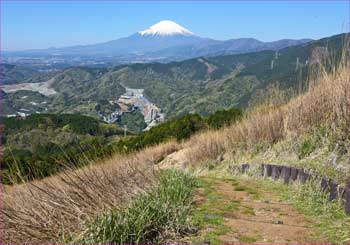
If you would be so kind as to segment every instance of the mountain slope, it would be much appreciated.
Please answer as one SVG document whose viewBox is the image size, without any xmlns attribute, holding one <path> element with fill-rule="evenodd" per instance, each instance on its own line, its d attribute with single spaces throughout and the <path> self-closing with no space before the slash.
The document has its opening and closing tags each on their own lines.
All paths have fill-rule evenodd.
<svg viewBox="0 0 350 245">
<path fill-rule="evenodd" d="M 103 55 L 107 56 L 114 55 L 120 55 L 135 54 L 150 51 L 155 51 L 171 47 L 198 43 L 202 38 L 196 36 L 191 32 L 172 21 L 162 21 L 143 31 L 138 32 L 127 37 L 102 43 L 90 45 L 83 45 L 60 48 L 54 48 L 39 50 L 29 50 L 20 52 L 21 54 L 32 55 L 86 55 Z"/>
<path fill-rule="evenodd" d="M 29 68 L 21 66 L 8 64 L 0 64 L 0 77 L 1 83 L 2 85 L 13 84 L 17 83 L 35 75 L 36 75 L 40 74 L 36 70 Z"/>
<path fill-rule="evenodd" d="M 311 39 L 301 39 L 299 40 L 285 39 L 272 42 L 263 42 L 253 38 L 242 38 L 238 39 L 232 39 L 225 41 L 215 41 L 210 39 L 202 41 L 192 45 L 185 45 L 181 47 L 174 47 L 161 50 L 153 53 L 154 56 L 165 57 L 170 60 L 172 59 L 176 60 L 180 60 L 186 58 L 196 57 L 201 56 L 213 56 L 245 53 L 261 51 L 266 50 L 277 50 L 296 45 L 305 44 L 312 41 Z"/>
<path fill-rule="evenodd" d="M 166 20 L 158 23 L 144 30 L 123 38 L 118 39 L 102 43 L 90 45 L 83 45 L 68 47 L 37 50 L 30 50 L 18 52 L 6 52 L 5 57 L 18 56 L 30 57 L 33 56 L 48 56 L 56 58 L 64 59 L 67 63 L 71 62 L 72 57 L 78 57 L 83 60 L 93 60 L 98 59 L 99 61 L 110 60 L 113 56 L 113 62 L 133 62 L 141 60 L 146 61 L 150 60 L 161 61 L 165 61 L 182 60 L 202 56 L 209 56 L 227 54 L 234 54 L 265 50 L 274 50 L 311 41 L 310 39 L 294 40 L 282 40 L 274 42 L 264 42 L 251 38 L 234 39 L 225 41 L 221 41 L 200 37 L 183 27 L 172 21 Z"/>
<path fill-rule="evenodd" d="M 123 65 L 110 68 L 90 68 L 76 67 L 53 73 L 51 77 L 52 86 L 58 94 L 48 98 L 52 101 L 46 109 L 50 112 L 60 113 L 77 112 L 97 116 L 96 107 L 102 108 L 109 104 L 108 101 L 116 100 L 119 96 L 125 92 L 124 86 L 137 89 L 144 89 L 145 96 L 163 110 L 168 118 L 192 112 L 196 112 L 206 115 L 222 108 L 229 108 L 235 106 L 246 107 L 250 104 L 262 99 L 266 96 L 266 88 L 273 86 L 285 90 L 289 90 L 293 88 L 298 88 L 308 73 L 309 68 L 313 66 L 327 49 L 337 53 L 341 50 L 343 35 L 338 35 L 304 45 L 304 44 L 286 48 L 278 51 L 263 51 L 243 54 L 191 59 L 179 62 Z M 10 94 L 4 97 L 5 110 L 14 112 L 22 108 L 15 105 L 19 102 L 9 98 L 14 94 Z M 22 106 L 31 102 L 30 96 L 23 101 Z"/>
</svg>

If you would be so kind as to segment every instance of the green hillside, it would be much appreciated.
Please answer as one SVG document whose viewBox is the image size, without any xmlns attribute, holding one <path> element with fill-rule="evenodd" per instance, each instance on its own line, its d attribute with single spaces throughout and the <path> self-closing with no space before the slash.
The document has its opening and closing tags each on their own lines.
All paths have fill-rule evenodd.
<svg viewBox="0 0 350 245">
<path fill-rule="evenodd" d="M 112 124 L 101 123 L 96 119 L 86 116 L 70 114 L 34 114 L 24 118 L 19 118 L 15 117 L 7 118 L 0 118 L 4 126 L 1 133 L 1 140 L 4 152 L 3 165 L 3 183 L 18 182 L 23 178 L 26 179 L 38 178 L 52 174 L 60 170 L 70 166 L 85 164 L 90 160 L 103 157 L 111 153 L 111 149 L 110 145 L 118 140 L 124 134 L 124 130 Z"/>
<path fill-rule="evenodd" d="M 8 64 L 0 64 L 0 75 L 1 83 L 2 85 L 13 84 L 17 83 L 26 79 L 30 77 L 39 75 L 39 72 L 36 71 L 30 68 L 25 67 L 16 65 Z"/>
<path fill-rule="evenodd" d="M 36 179 L 50 175 L 67 168 L 85 165 L 90 161 L 104 158 L 115 153 L 127 153 L 138 150 L 173 139 L 180 141 L 189 137 L 196 132 L 210 128 L 218 129 L 242 118 L 242 111 L 235 108 L 228 110 L 222 110 L 205 118 L 195 114 L 191 114 L 178 118 L 169 121 L 137 135 L 127 132 L 127 137 L 123 137 L 124 130 L 113 124 L 102 123 L 95 118 L 74 114 L 34 114 L 24 118 L 15 117 L 7 118 L 1 118 L 4 125 L 1 140 L 4 148 L 3 169 L 3 183 L 15 183 L 24 180 Z M 132 121 L 136 120 L 135 116 L 130 116 Z"/>
<path fill-rule="evenodd" d="M 332 50 L 335 54 L 339 53 L 344 35 L 339 35 L 306 44 L 290 47 L 277 51 L 266 51 L 243 54 L 191 59 L 182 62 L 139 64 L 124 65 L 110 68 L 89 68 L 77 67 L 50 74 L 54 80 L 52 87 L 56 90 L 57 94 L 49 97 L 46 111 L 52 113 L 80 113 L 96 117 L 98 116 L 97 107 L 102 111 L 108 111 L 109 103 L 100 103 L 116 99 L 125 92 L 124 86 L 144 89 L 145 96 L 163 110 L 168 118 L 186 114 L 190 112 L 205 115 L 212 113 L 219 109 L 229 108 L 235 106 L 244 108 L 259 98 L 263 98 L 267 87 L 275 85 L 283 89 L 303 87 L 302 83 L 305 79 L 310 69 L 322 55 Z M 4 113 L 12 113 L 22 109 L 27 109 L 32 113 L 43 109 L 24 105 L 38 98 L 37 94 L 29 95 L 21 104 L 15 95 L 21 91 L 4 96 Z M 43 79 L 36 79 L 32 81 L 43 81 Z"/>
</svg>

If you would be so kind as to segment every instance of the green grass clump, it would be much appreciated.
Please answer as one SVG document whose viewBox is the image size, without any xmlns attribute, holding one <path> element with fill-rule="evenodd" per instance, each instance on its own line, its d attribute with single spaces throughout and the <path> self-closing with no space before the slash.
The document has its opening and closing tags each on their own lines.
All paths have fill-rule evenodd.
<svg viewBox="0 0 350 245">
<path fill-rule="evenodd" d="M 134 199 L 130 205 L 123 209 L 112 210 L 109 212 L 98 217 L 92 222 L 86 225 L 85 231 L 73 242 L 76 243 L 135 243 L 155 243 L 164 242 L 179 235 L 188 230 L 187 218 L 191 210 L 192 197 L 192 193 L 197 184 L 195 178 L 189 174 L 173 170 L 163 172 L 160 177 L 158 185 L 150 191 L 139 195 Z"/>
<path fill-rule="evenodd" d="M 316 145 L 313 139 L 309 137 L 306 137 L 301 144 L 299 148 L 299 152 L 298 153 L 299 159 L 301 159 L 308 156 L 316 149 Z"/>
<path fill-rule="evenodd" d="M 257 237 L 249 236 L 240 236 L 239 238 L 240 242 L 247 243 L 253 243 L 257 241 L 258 239 Z"/>
<path fill-rule="evenodd" d="M 236 184 L 233 184 L 235 192 L 236 191 L 243 191 L 247 192 L 252 195 L 256 197 L 258 196 L 258 192 L 254 189 L 250 187 L 246 186 L 242 186 L 235 183 Z"/>
</svg>

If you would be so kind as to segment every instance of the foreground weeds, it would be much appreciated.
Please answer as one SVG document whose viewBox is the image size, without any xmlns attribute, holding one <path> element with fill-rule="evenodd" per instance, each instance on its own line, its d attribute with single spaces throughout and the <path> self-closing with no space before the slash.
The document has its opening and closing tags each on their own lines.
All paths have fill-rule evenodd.
<svg viewBox="0 0 350 245">
<path fill-rule="evenodd" d="M 2 243 L 26 243 L 37 244 L 62 242 L 62 238 L 73 232 L 78 232 L 82 230 L 83 224 L 108 210 L 121 208 L 138 194 L 152 189 L 156 183 L 158 173 L 154 170 L 154 165 L 176 149 L 176 145 L 170 141 L 169 143 L 151 147 L 139 152 L 125 156 L 115 156 L 111 159 L 107 159 L 99 163 L 86 166 L 79 169 L 67 170 L 54 176 L 13 186 L 4 186 L 4 192 L 1 197 L 2 203 L 1 213 L 3 230 L 2 235 Z"/>
<path fill-rule="evenodd" d="M 70 242 L 75 243 L 118 243 L 122 244 L 127 243 L 159 243 L 168 241 L 179 237 L 190 230 L 187 220 L 191 209 L 192 197 L 192 193 L 196 185 L 196 181 L 194 177 L 188 174 L 173 170 L 169 170 L 164 172 L 160 175 L 158 184 L 150 190 L 144 193 L 137 195 L 127 207 L 119 209 L 114 209 L 104 214 L 99 216 L 91 222 L 86 224 L 85 230 Z"/>
</svg>

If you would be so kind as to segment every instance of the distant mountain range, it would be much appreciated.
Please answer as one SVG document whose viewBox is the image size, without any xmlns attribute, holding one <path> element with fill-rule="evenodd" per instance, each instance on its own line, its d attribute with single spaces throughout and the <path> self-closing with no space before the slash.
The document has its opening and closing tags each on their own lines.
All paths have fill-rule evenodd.
<svg viewBox="0 0 350 245">
<path fill-rule="evenodd" d="M 6 71 L 3 75 L 9 83 L 3 84 L 2 109 L 3 115 L 18 115 L 38 113 L 79 113 L 96 117 L 102 112 L 106 114 L 113 112 L 114 108 L 113 101 L 126 92 L 125 87 L 137 89 L 144 89 L 144 95 L 165 113 L 167 119 L 191 112 L 197 112 L 203 115 L 207 115 L 219 109 L 226 109 L 234 106 L 244 108 L 275 95 L 269 93 L 277 90 L 288 93 L 302 88 L 309 73 L 320 60 L 329 53 L 335 53 L 334 57 L 338 57 L 346 39 L 344 33 L 305 44 L 297 45 L 278 50 L 267 50 L 242 54 L 224 55 L 208 57 L 199 57 L 177 62 L 161 63 L 156 62 L 140 64 L 129 64 L 107 67 L 72 67 L 58 71 L 37 74 L 21 66 L 8 66 Z M 13 77 L 17 77 L 15 82 Z"/>
<path fill-rule="evenodd" d="M 260 51 L 265 50 L 276 50 L 291 46 L 303 44 L 311 41 L 311 39 L 302 39 L 298 40 L 286 39 L 273 42 L 263 42 L 253 38 L 242 38 L 223 41 L 200 37 L 183 27 L 172 21 L 164 20 L 154 25 L 143 31 L 138 32 L 130 36 L 107 42 L 91 45 L 86 45 L 58 48 L 54 48 L 13 52 L 4 52 L 5 57 L 39 57 L 43 56 L 58 57 L 80 57 L 83 61 L 94 59 L 97 63 L 105 60 L 123 63 L 128 63 L 154 61 L 175 61 L 202 56 L 211 56 L 229 54 L 235 54 Z"/>
</svg>

